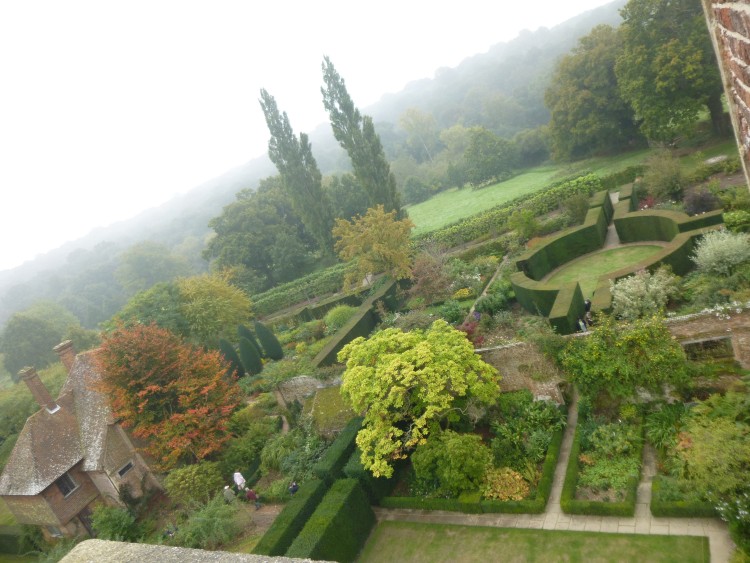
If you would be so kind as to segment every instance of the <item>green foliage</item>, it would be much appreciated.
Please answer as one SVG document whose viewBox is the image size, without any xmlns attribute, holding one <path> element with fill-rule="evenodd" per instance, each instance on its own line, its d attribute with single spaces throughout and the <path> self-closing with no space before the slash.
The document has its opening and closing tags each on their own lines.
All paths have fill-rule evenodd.
<svg viewBox="0 0 750 563">
<path fill-rule="evenodd" d="M 621 97 L 614 72 L 615 60 L 621 49 L 621 41 L 617 30 L 607 25 L 598 25 L 587 35 L 579 39 L 577 47 L 558 62 L 553 77 L 545 94 L 545 104 L 550 109 L 551 119 L 548 127 L 554 156 L 560 159 L 576 159 L 598 153 L 616 150 L 639 138 L 635 117 L 631 108 Z"/>
<path fill-rule="evenodd" d="M 92 515 L 92 526 L 96 533 L 98 539 L 117 541 L 136 542 L 140 539 L 144 531 L 141 526 L 137 523 L 134 515 L 127 509 L 115 506 L 107 506 L 102 504 L 94 508 Z"/>
<path fill-rule="evenodd" d="M 227 504 L 222 495 L 218 494 L 208 503 L 188 516 L 187 520 L 181 523 L 172 541 L 176 545 L 183 547 L 212 550 L 233 540 L 240 531 L 236 516 L 238 509 L 237 503 Z"/>
<path fill-rule="evenodd" d="M 224 482 L 217 463 L 204 461 L 170 471 L 164 482 L 166 491 L 172 500 L 188 505 L 205 504 L 221 490 Z"/>
<path fill-rule="evenodd" d="M 697 244 L 692 258 L 700 272 L 725 277 L 731 276 L 737 269 L 750 261 L 750 234 L 744 233 L 734 233 L 724 230 L 707 232 Z"/>
<path fill-rule="evenodd" d="M 263 363 L 257 349 L 250 341 L 243 337 L 240 337 L 239 342 L 239 355 L 241 360 L 241 364 L 244 368 L 245 372 L 253 376 L 260 374 L 263 370 Z"/>
<path fill-rule="evenodd" d="M 671 151 L 662 151 L 649 158 L 643 178 L 643 182 L 647 189 L 649 194 L 653 196 L 658 200 L 664 200 L 672 198 L 679 198 L 683 189 L 684 181 L 679 160 Z"/>
<path fill-rule="evenodd" d="M 453 411 L 457 399 L 466 400 L 472 396 L 481 403 L 492 404 L 498 392 L 498 378 L 496 370 L 476 355 L 472 346 L 463 333 L 452 328 L 444 320 L 437 320 L 426 331 L 416 330 L 406 333 L 396 329 L 389 329 L 376 333 L 369 339 L 357 338 L 344 347 L 338 355 L 339 361 L 346 362 L 346 371 L 343 376 L 342 393 L 355 411 L 364 413 L 363 427 L 357 437 L 357 444 L 362 451 L 362 463 L 377 476 L 391 476 L 393 471 L 390 461 L 404 457 L 409 450 L 422 442 L 430 432 L 430 426 Z"/>
<path fill-rule="evenodd" d="M 614 282 L 610 280 L 610 289 L 612 296 L 612 311 L 613 315 L 630 321 L 647 316 L 662 314 L 670 298 L 674 297 L 678 291 L 678 278 L 672 274 L 668 267 L 661 266 L 653 273 L 647 270 L 640 270 L 634 274 Z"/>
<path fill-rule="evenodd" d="M 302 484 L 297 492 L 285 506 L 253 550 L 253 553 L 258 555 L 279 556 L 284 555 L 320 502 L 328 487 L 323 481 L 311 480 Z"/>
<path fill-rule="evenodd" d="M 105 324 L 105 329 L 113 329 L 121 323 L 125 326 L 131 326 L 135 324 L 150 324 L 154 323 L 161 327 L 186 338 L 190 335 L 190 326 L 188 320 L 181 312 L 181 294 L 176 284 L 163 282 L 157 284 L 152 287 L 133 296 L 117 314 Z"/>
<path fill-rule="evenodd" d="M 515 232 L 522 241 L 525 241 L 533 237 L 539 231 L 539 225 L 535 218 L 532 209 L 515 210 L 510 216 L 507 223 L 509 229 Z"/>
<path fill-rule="evenodd" d="M 286 557 L 346 562 L 354 561 L 364 544 L 375 522 L 375 516 L 359 483 L 353 479 L 342 479 L 335 482 L 286 553 Z"/>
<path fill-rule="evenodd" d="M 62 336 L 51 323 L 22 313 L 15 313 L 7 322 L 0 338 L 0 350 L 4 355 L 4 363 L 6 368 L 17 381 L 17 374 L 24 366 L 33 366 L 39 369 L 46 367 L 58 359 L 52 348 L 59 343 Z"/>
<path fill-rule="evenodd" d="M 687 411 L 685 407 L 682 403 L 666 404 L 661 404 L 659 409 L 648 414 L 645 419 L 644 425 L 646 438 L 654 447 L 663 452 L 676 444 L 678 433 L 681 427 L 683 418 Z"/>
<path fill-rule="evenodd" d="M 326 442 L 315 433 L 310 420 L 304 420 L 304 423 L 286 434 L 277 434 L 268 440 L 261 453 L 261 468 L 265 475 L 272 470 L 281 472 L 291 480 L 304 481 L 312 476 L 312 468 L 326 449 Z"/>
<path fill-rule="evenodd" d="M 725 225 L 731 232 L 740 233 L 746 233 L 750 232 L 750 211 L 742 210 L 738 210 L 734 211 L 730 211 L 723 214 Z"/>
<path fill-rule="evenodd" d="M 324 319 L 324 320 L 328 334 L 332 334 L 336 332 L 344 326 L 359 309 L 356 307 L 345 305 L 340 305 L 328 311 Z"/>
<path fill-rule="evenodd" d="M 561 363 L 583 394 L 595 396 L 602 392 L 621 399 L 633 396 L 637 388 L 642 387 L 659 393 L 664 383 L 679 385 L 683 384 L 687 375 L 685 354 L 679 343 L 673 339 L 663 320 L 657 317 L 637 320 L 631 323 L 617 323 L 613 318 L 601 315 L 596 328 L 587 338 L 572 339 L 561 355 Z"/>
<path fill-rule="evenodd" d="M 578 484 L 581 487 L 588 487 L 600 491 L 611 490 L 620 491 L 625 489 L 632 479 L 639 479 L 640 461 L 631 457 L 618 457 L 611 459 L 599 459 L 591 465 L 586 466 L 580 470 Z"/>
<path fill-rule="evenodd" d="M 705 518 L 714 518 L 718 516 L 714 504 L 700 498 L 699 496 L 688 482 L 660 475 L 655 475 L 652 484 L 652 494 L 650 504 L 650 510 L 653 516 L 660 517 Z"/>
<path fill-rule="evenodd" d="M 464 492 L 479 489 L 486 471 L 491 461 L 491 454 L 479 435 L 471 434 L 459 434 L 450 430 L 430 435 L 425 444 L 419 445 L 411 456 L 411 460 L 418 490 L 423 494 L 438 496 L 456 497 Z"/>
<path fill-rule="evenodd" d="M 376 504 L 385 496 L 391 492 L 396 483 L 396 477 L 388 478 L 381 477 L 376 478 L 368 471 L 363 466 L 361 460 L 361 450 L 355 449 L 351 455 L 343 470 L 344 474 L 347 478 L 357 479 L 365 491 L 371 503 Z"/>
<path fill-rule="evenodd" d="M 237 325 L 237 334 L 239 338 L 244 338 L 248 340 L 257 350 L 258 354 L 261 358 L 265 357 L 263 351 L 261 347 L 258 343 L 252 331 L 243 324 Z"/>
<path fill-rule="evenodd" d="M 325 452 L 319 462 L 314 465 L 312 470 L 315 476 L 329 484 L 336 480 L 341 474 L 342 470 L 355 448 L 355 441 L 362 424 L 362 419 L 358 417 L 352 419 L 341 432 Z"/>
<path fill-rule="evenodd" d="M 439 315 L 449 323 L 452 324 L 456 324 L 462 322 L 469 311 L 457 301 L 453 299 L 449 299 L 439 309 Z"/>
<path fill-rule="evenodd" d="M 618 53 L 615 71 L 621 95 L 633 108 L 641 123 L 641 130 L 651 140 L 669 142 L 684 132 L 699 119 L 700 110 L 707 104 L 716 130 L 720 132 L 719 123 L 723 110 L 720 97 L 723 91 L 722 83 L 701 6 L 691 0 L 630 0 L 621 12 L 623 20 L 619 30 L 623 49 Z"/>
<path fill-rule="evenodd" d="M 229 367 L 227 372 L 230 377 L 235 378 L 243 377 L 245 373 L 245 369 L 232 344 L 228 341 L 224 339 L 219 339 L 219 348 Z"/>
<path fill-rule="evenodd" d="M 331 230 L 333 223 L 331 205 L 322 186 L 322 176 L 312 152 L 307 134 L 301 133 L 297 140 L 292 129 L 286 112 L 280 114 L 275 100 L 265 89 L 261 89 L 261 98 L 260 102 L 271 136 L 269 143 L 269 157 L 279 171 L 286 193 L 290 196 L 294 210 L 299 216 L 308 232 L 314 236 L 320 248 L 325 251 L 330 252 L 332 248 Z"/>
<path fill-rule="evenodd" d="M 589 209 L 589 198 L 587 198 L 585 194 L 577 194 L 566 199 L 563 203 L 564 208 L 570 225 L 580 225 L 585 219 Z"/>
<path fill-rule="evenodd" d="M 255 332 L 266 356 L 273 360 L 281 360 L 283 357 L 283 351 L 278 340 L 271 330 L 267 328 L 264 324 L 258 321 L 255 321 L 254 326 Z"/>
<path fill-rule="evenodd" d="M 529 495 L 529 483 L 517 472 L 507 467 L 488 469 L 485 475 L 482 490 L 482 495 L 485 499 L 505 501 L 511 500 L 518 501 L 523 500 Z"/>
<path fill-rule="evenodd" d="M 464 154 L 464 163 L 468 173 L 468 180 L 475 186 L 480 186 L 491 181 L 501 181 L 510 177 L 516 164 L 517 157 L 512 143 L 496 135 L 484 127 L 471 127 L 469 131 L 469 144 Z"/>
</svg>

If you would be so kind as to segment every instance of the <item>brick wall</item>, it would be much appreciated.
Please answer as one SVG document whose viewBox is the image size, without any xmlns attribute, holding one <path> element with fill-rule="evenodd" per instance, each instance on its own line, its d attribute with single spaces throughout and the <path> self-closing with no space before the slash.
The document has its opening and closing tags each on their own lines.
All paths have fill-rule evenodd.
<svg viewBox="0 0 750 563">
<path fill-rule="evenodd" d="M 68 471 L 69 474 L 79 487 L 67 497 L 64 497 L 62 493 L 54 483 L 44 490 L 41 495 L 48 503 L 58 518 L 61 523 L 66 524 L 93 500 L 100 496 L 96 487 L 89 477 L 81 468 L 83 462 L 80 462 Z"/>
<path fill-rule="evenodd" d="M 726 0 L 702 0 L 711 36 L 720 66 L 725 91 L 730 110 L 732 122 L 739 148 L 746 179 L 750 183 L 748 172 L 750 168 L 750 6 L 747 2 Z"/>
</svg>

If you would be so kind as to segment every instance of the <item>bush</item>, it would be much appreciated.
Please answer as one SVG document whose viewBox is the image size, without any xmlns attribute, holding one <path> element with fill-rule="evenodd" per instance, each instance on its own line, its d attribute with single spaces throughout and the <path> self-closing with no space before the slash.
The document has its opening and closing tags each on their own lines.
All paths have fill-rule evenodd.
<svg viewBox="0 0 750 563">
<path fill-rule="evenodd" d="M 699 270 L 703 273 L 729 277 L 740 266 L 750 261 L 750 234 L 742 233 L 734 233 L 722 230 L 723 231 L 711 231 L 705 234 L 697 244 L 692 258 Z"/>
<path fill-rule="evenodd" d="M 186 521 L 181 523 L 172 540 L 175 545 L 185 547 L 212 550 L 235 539 L 240 530 L 236 518 L 238 507 L 237 503 L 227 504 L 221 493 L 213 498 L 210 502 L 200 509 L 190 514 Z"/>
<path fill-rule="evenodd" d="M 362 417 L 357 417 L 352 419 L 337 437 L 326 451 L 320 461 L 313 466 L 313 473 L 320 479 L 325 481 L 330 484 L 340 476 L 343 468 L 349 459 L 356 446 L 355 440 L 362 425 Z"/>
<path fill-rule="evenodd" d="M 670 151 L 663 151 L 648 159 L 647 163 L 647 167 L 643 177 L 643 181 L 647 188 L 649 193 L 658 199 L 662 199 L 679 198 L 682 190 L 684 181 L 679 161 Z"/>
<path fill-rule="evenodd" d="M 263 362 L 255 346 L 247 339 L 243 337 L 240 337 L 239 342 L 239 353 L 242 363 L 247 373 L 252 376 L 259 375 L 263 369 Z"/>
<path fill-rule="evenodd" d="M 273 360 L 281 360 L 283 357 L 283 351 L 279 342 L 275 335 L 265 325 L 258 321 L 254 323 L 255 332 L 266 356 Z"/>
<path fill-rule="evenodd" d="M 447 301 L 440 307 L 439 312 L 440 316 L 446 320 L 449 324 L 456 324 L 462 322 L 467 314 L 468 310 L 461 305 L 458 301 L 452 299 Z"/>
<path fill-rule="evenodd" d="M 650 509 L 653 516 L 660 517 L 710 518 L 715 518 L 718 514 L 713 504 L 699 499 L 685 499 L 681 493 L 683 500 L 675 500 L 666 492 L 670 487 L 669 482 L 671 481 L 662 476 L 658 475 L 654 477 L 652 484 L 652 493 L 650 503 Z"/>
<path fill-rule="evenodd" d="M 738 210 L 734 211 L 726 212 L 723 214 L 725 225 L 730 231 L 738 233 L 746 233 L 750 232 L 750 212 L 743 210 Z"/>
<path fill-rule="evenodd" d="M 253 554 L 272 556 L 280 556 L 284 555 L 318 505 L 327 490 L 326 484 L 322 481 L 315 479 L 302 484 L 297 492 L 290 500 L 261 539 L 253 550 Z"/>
<path fill-rule="evenodd" d="M 330 310 L 325 316 L 324 320 L 327 334 L 332 334 L 336 332 L 346 324 L 353 315 L 357 312 L 358 308 L 356 307 L 345 305 L 339 305 Z"/>
<path fill-rule="evenodd" d="M 306 559 L 325 560 L 343 562 L 354 561 L 364 544 L 375 522 L 375 516 L 359 483 L 353 479 L 343 479 L 335 482 L 286 553 L 287 557 Z"/>
<path fill-rule="evenodd" d="M 204 461 L 170 471 L 165 480 L 165 486 L 167 493 L 172 500 L 188 505 L 207 503 L 222 487 L 224 482 L 219 469 L 218 463 Z"/>
<path fill-rule="evenodd" d="M 224 358 L 229 365 L 228 373 L 231 377 L 242 378 L 245 374 L 245 370 L 237 353 L 231 343 L 224 339 L 219 339 L 219 348 Z"/>
<path fill-rule="evenodd" d="M 528 482 L 524 480 L 521 474 L 508 467 L 491 468 L 485 473 L 482 489 L 482 496 L 487 499 L 504 501 L 511 500 L 519 501 L 524 500 L 530 491 Z"/>
<path fill-rule="evenodd" d="M 683 200 L 685 212 L 689 215 L 695 215 L 721 208 L 721 203 L 716 195 L 705 189 L 689 192 Z"/>
<path fill-rule="evenodd" d="M 641 270 L 630 276 L 621 279 L 615 282 L 610 280 L 610 289 L 612 296 L 613 315 L 628 320 L 633 320 L 646 316 L 651 316 L 662 313 L 670 298 L 675 296 L 678 292 L 678 278 L 672 274 L 669 268 L 661 265 L 653 274 L 647 270 Z"/>
<path fill-rule="evenodd" d="M 92 516 L 92 526 L 96 533 L 97 539 L 131 542 L 135 542 L 143 535 L 143 531 L 133 515 L 127 509 L 115 506 L 98 505 L 93 511 Z"/>
</svg>

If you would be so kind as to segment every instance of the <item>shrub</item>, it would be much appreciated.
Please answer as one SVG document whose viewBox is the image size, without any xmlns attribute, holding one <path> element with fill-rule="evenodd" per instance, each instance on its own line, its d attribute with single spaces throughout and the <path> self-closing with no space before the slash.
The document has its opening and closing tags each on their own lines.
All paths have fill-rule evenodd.
<svg viewBox="0 0 750 563">
<path fill-rule="evenodd" d="M 734 211 L 726 212 L 723 215 L 725 225 L 730 231 L 738 233 L 745 233 L 750 232 L 750 212 L 743 210 L 738 210 Z"/>
<path fill-rule="evenodd" d="M 750 234 L 742 233 L 736 233 L 723 230 L 719 231 L 711 231 L 705 234 L 698 243 L 691 258 L 702 273 L 712 274 L 727 277 L 731 275 L 740 266 L 750 261 Z"/>
<path fill-rule="evenodd" d="M 264 353 L 262 349 L 251 330 L 241 323 L 237 328 L 238 337 L 247 339 L 256 349 L 260 357 L 264 357 Z"/>
<path fill-rule="evenodd" d="M 648 159 L 647 163 L 647 167 L 643 177 L 643 181 L 647 188 L 649 193 L 659 199 L 666 199 L 678 197 L 682 190 L 684 181 L 679 161 L 670 151 L 663 151 Z"/>
<path fill-rule="evenodd" d="M 228 475 L 232 473 L 238 468 L 242 471 L 248 482 L 252 484 L 260 475 L 253 475 L 260 469 L 260 453 L 268 439 L 276 433 L 275 421 L 269 422 L 257 422 L 251 423 L 246 431 L 240 436 L 230 440 L 222 453 L 221 459 L 219 463 L 222 475 Z"/>
<path fill-rule="evenodd" d="M 473 297 L 475 293 L 473 289 L 464 287 L 459 289 L 452 294 L 452 299 L 457 300 L 464 300 Z"/>
<path fill-rule="evenodd" d="M 683 200 L 685 212 L 689 215 L 695 215 L 717 209 L 721 207 L 721 203 L 716 195 L 715 195 L 710 191 L 703 189 L 689 192 Z"/>
<path fill-rule="evenodd" d="M 283 351 L 277 338 L 265 325 L 258 321 L 254 323 L 255 332 L 266 356 L 274 360 L 281 360 L 283 357 Z"/>
<path fill-rule="evenodd" d="M 375 516 L 359 483 L 353 479 L 342 479 L 335 482 L 286 553 L 287 557 L 306 559 L 325 560 L 344 562 L 353 561 L 363 546 L 375 522 Z"/>
<path fill-rule="evenodd" d="M 219 348 L 224 358 L 230 366 L 227 372 L 231 377 L 239 378 L 245 376 L 245 370 L 237 353 L 231 343 L 224 339 L 219 339 Z"/>
<path fill-rule="evenodd" d="M 646 316 L 651 316 L 661 313 L 666 306 L 669 299 L 678 293 L 678 278 L 672 274 L 669 268 L 661 265 L 653 274 L 647 270 L 641 270 L 630 276 L 621 279 L 615 282 L 610 279 L 610 289 L 612 296 L 613 315 L 629 320 L 633 320 Z"/>
<path fill-rule="evenodd" d="M 508 307 L 508 299 L 506 295 L 502 294 L 492 294 L 483 297 L 478 300 L 475 306 L 475 311 L 492 316 Z"/>
<path fill-rule="evenodd" d="M 451 324 L 456 324 L 462 322 L 468 311 L 457 301 L 453 299 L 447 301 L 439 308 L 439 315 Z"/>
<path fill-rule="evenodd" d="M 272 556 L 280 556 L 284 555 L 322 499 L 327 489 L 325 482 L 315 479 L 302 484 L 297 492 L 290 500 L 261 539 L 253 550 L 253 554 Z M 286 482 L 283 482 L 284 487 L 286 491 Z"/>
<path fill-rule="evenodd" d="M 96 532 L 97 538 L 106 540 L 135 542 L 142 536 L 143 532 L 134 515 L 124 508 L 114 506 L 98 505 L 94 510 L 92 514 L 92 526 Z"/>
<path fill-rule="evenodd" d="M 586 465 L 580 470 L 578 484 L 581 487 L 589 487 L 595 490 L 602 491 L 612 489 L 618 491 L 624 490 L 628 485 L 631 479 L 638 479 L 640 468 L 640 461 L 628 456 L 612 458 L 603 458 L 595 459 L 590 465 Z"/>
<path fill-rule="evenodd" d="M 198 463 L 170 471 L 165 480 L 165 489 L 172 500 L 188 505 L 207 503 L 222 487 L 224 482 L 216 462 L 203 461 Z"/>
<path fill-rule="evenodd" d="M 239 342 L 239 352 L 242 364 L 247 372 L 252 376 L 258 375 L 262 372 L 263 368 L 262 360 L 255 346 L 250 341 L 243 337 L 240 337 Z"/>
<path fill-rule="evenodd" d="M 356 312 L 359 308 L 347 305 L 339 305 L 330 310 L 325 316 L 324 320 L 326 328 L 326 332 L 329 334 L 333 334 L 343 327 Z"/>
<path fill-rule="evenodd" d="M 395 318 L 392 326 L 406 332 L 416 329 L 426 329 L 430 327 L 435 320 L 433 316 L 423 311 L 410 311 Z"/>
<path fill-rule="evenodd" d="M 482 496 L 487 499 L 504 501 L 509 500 L 521 501 L 529 495 L 529 485 L 519 473 L 507 467 L 501 468 L 489 468 L 485 474 L 482 486 Z"/>
<path fill-rule="evenodd" d="M 212 550 L 233 540 L 240 531 L 236 517 L 238 506 L 235 502 L 228 505 L 220 493 L 202 508 L 190 514 L 186 521 L 181 523 L 173 539 L 174 544 L 184 547 Z"/>
<path fill-rule="evenodd" d="M 563 207 L 571 225 L 579 225 L 584 221 L 589 209 L 589 199 L 586 194 L 576 194 L 563 201 Z"/>
<path fill-rule="evenodd" d="M 411 458 L 417 485 L 421 491 L 438 496 L 457 496 L 463 492 L 479 489 L 487 468 L 491 460 L 491 455 L 487 447 L 483 445 L 481 437 L 474 434 L 459 434 L 450 430 L 446 430 L 438 434 L 431 434 L 426 443 L 417 447 Z"/>
</svg>

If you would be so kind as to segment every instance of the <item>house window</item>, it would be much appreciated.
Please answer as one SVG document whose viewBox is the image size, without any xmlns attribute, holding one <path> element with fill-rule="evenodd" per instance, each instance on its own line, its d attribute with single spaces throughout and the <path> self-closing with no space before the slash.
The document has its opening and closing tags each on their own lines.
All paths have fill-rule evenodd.
<svg viewBox="0 0 750 563">
<path fill-rule="evenodd" d="M 51 537 L 60 538 L 58 537 L 63 537 L 63 533 L 62 532 L 59 528 L 54 526 L 48 525 L 46 528 Z"/>
<path fill-rule="evenodd" d="M 60 490 L 64 497 L 67 497 L 75 491 L 79 487 L 67 472 L 56 480 L 55 483 L 59 490 Z"/>
<path fill-rule="evenodd" d="M 132 461 L 130 461 L 117 471 L 118 476 L 121 478 L 125 476 L 133 467 L 134 466 Z"/>
</svg>

